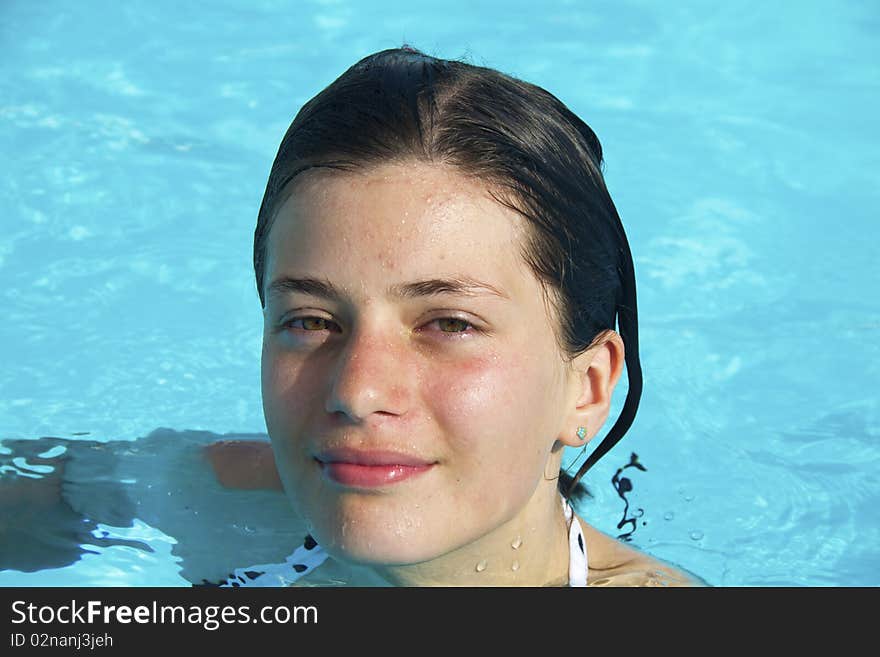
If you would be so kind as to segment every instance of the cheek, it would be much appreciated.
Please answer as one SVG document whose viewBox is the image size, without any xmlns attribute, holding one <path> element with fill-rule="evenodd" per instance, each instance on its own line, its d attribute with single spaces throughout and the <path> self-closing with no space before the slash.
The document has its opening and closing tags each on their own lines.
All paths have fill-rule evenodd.
<svg viewBox="0 0 880 657">
<path fill-rule="evenodd" d="M 304 422 L 319 399 L 319 388 L 317 380 L 313 377 L 302 376 L 302 363 L 285 357 L 270 345 L 264 344 L 261 361 L 261 381 L 263 410 L 270 436 L 274 439 L 289 436 L 296 433 L 297 425 Z"/>
<path fill-rule="evenodd" d="M 509 444 L 509 440 L 534 434 L 540 410 L 546 399 L 547 384 L 533 362 L 521 357 L 491 352 L 487 354 L 431 371 L 425 397 L 439 425 L 443 427 L 451 447 L 477 455 L 499 447 L 499 443 Z"/>
</svg>

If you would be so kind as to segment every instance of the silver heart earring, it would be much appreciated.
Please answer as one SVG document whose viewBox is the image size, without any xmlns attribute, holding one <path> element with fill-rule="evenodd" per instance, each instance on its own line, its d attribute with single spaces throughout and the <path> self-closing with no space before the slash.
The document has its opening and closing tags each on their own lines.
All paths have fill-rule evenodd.
<svg viewBox="0 0 880 657">
<path fill-rule="evenodd" d="M 577 429 L 576 434 L 579 439 L 579 440 L 584 441 L 586 438 L 586 428 L 580 425 Z"/>
</svg>

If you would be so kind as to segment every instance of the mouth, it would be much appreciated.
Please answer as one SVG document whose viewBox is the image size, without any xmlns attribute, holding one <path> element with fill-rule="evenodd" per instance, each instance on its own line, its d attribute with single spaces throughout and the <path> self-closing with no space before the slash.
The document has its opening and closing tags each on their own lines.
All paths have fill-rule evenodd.
<svg viewBox="0 0 880 657">
<path fill-rule="evenodd" d="M 347 487 L 364 488 L 374 488 L 398 483 L 426 473 L 436 465 L 436 461 L 428 460 L 415 455 L 385 450 L 330 449 L 320 452 L 315 458 L 325 476 L 333 482 Z"/>
</svg>

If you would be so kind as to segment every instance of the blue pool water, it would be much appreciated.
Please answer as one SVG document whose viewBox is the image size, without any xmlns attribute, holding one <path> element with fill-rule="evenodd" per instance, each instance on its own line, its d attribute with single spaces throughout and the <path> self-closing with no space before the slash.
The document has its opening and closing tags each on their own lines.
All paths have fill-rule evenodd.
<svg viewBox="0 0 880 657">
<path fill-rule="evenodd" d="M 79 441 L 97 454 L 102 443 L 154 449 L 145 438 L 161 427 L 187 445 L 228 433 L 264 434 L 259 387 L 261 317 L 251 263 L 252 234 L 262 193 L 279 140 L 299 107 L 360 57 L 407 42 L 432 54 L 491 66 L 548 88 L 593 127 L 605 147 L 607 182 L 628 232 L 638 279 L 645 392 L 636 423 L 624 441 L 594 468 L 588 482 L 596 498 L 579 509 L 591 524 L 616 536 L 625 505 L 610 480 L 635 451 L 647 471 L 631 471 L 630 511 L 641 509 L 632 543 L 720 585 L 880 585 L 880 426 L 877 391 L 880 374 L 880 268 L 876 258 L 880 188 L 880 6 L 871 2 L 544 2 L 473 2 L 230 1 L 204 4 L 141 0 L 123 3 L 4 2 L 0 10 L 0 167 L 0 290 L 5 316 L 0 326 L 0 478 L 45 477 L 19 441 L 41 439 L 39 453 L 68 448 L 48 436 Z M 44 546 L 72 554 L 68 561 L 47 556 L 42 567 L 0 569 L 0 585 L 189 585 L 181 573 L 173 522 L 162 524 L 158 495 L 177 491 L 187 471 L 170 464 L 155 484 L 145 484 L 167 446 L 156 443 L 152 466 L 85 473 L 106 485 L 151 487 L 151 510 L 88 519 L 74 532 L 69 517 L 31 521 Z M 267 503 L 255 493 L 210 536 L 283 543 L 283 531 L 247 525 L 247 506 Z M 13 506 L 0 507 L 0 529 L 23 553 L 35 549 Z"/>
</svg>

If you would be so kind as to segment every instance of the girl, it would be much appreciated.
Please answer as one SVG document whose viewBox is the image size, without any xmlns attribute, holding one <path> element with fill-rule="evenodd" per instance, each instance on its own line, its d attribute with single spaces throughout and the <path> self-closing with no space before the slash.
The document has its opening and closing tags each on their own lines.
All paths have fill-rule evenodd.
<svg viewBox="0 0 880 657">
<path fill-rule="evenodd" d="M 207 450 L 220 481 L 236 487 L 272 486 L 276 472 L 309 535 L 281 569 L 262 566 L 238 570 L 229 584 L 340 581 L 356 584 L 429 585 L 677 585 L 698 583 L 697 579 L 622 544 L 575 517 L 568 501 L 591 466 L 620 440 L 634 419 L 641 391 L 634 270 L 627 239 L 601 174 L 602 150 L 594 132 L 549 92 L 491 69 L 435 58 L 408 47 L 378 52 L 358 62 L 303 107 L 285 135 L 270 174 L 255 232 L 254 259 L 257 286 L 264 313 L 261 393 L 273 454 L 261 452 L 258 444 L 222 443 Z M 621 415 L 574 476 L 559 470 L 564 446 L 583 447 L 603 428 L 624 363 L 630 382 Z"/>
</svg>

